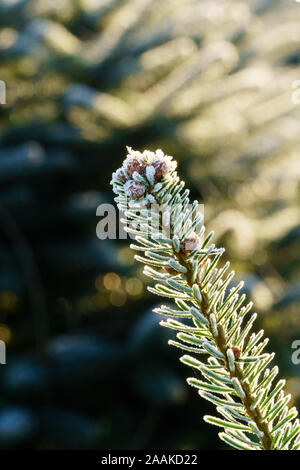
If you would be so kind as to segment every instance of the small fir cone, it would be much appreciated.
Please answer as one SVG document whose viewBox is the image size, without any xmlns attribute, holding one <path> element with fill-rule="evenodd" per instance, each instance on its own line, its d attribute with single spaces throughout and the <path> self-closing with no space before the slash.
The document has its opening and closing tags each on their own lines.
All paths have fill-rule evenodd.
<svg viewBox="0 0 300 470">
<path fill-rule="evenodd" d="M 240 355 L 241 355 L 241 351 L 238 347 L 234 346 L 233 348 L 232 346 L 232 349 L 235 359 L 239 359 Z"/>
<path fill-rule="evenodd" d="M 116 171 L 116 175 L 118 179 L 125 183 L 127 180 L 125 173 L 123 169 L 124 168 L 120 168 Z"/>
<path fill-rule="evenodd" d="M 168 172 L 169 171 L 169 167 L 166 161 L 162 158 L 156 158 L 152 160 L 151 165 L 154 167 L 155 171 L 154 178 L 156 182 L 160 181 Z"/>
<path fill-rule="evenodd" d="M 187 237 L 181 244 L 180 247 L 180 251 L 183 253 L 188 253 L 193 251 L 197 248 L 199 244 L 199 240 L 197 236 L 189 236 L 191 237 Z"/>
<path fill-rule="evenodd" d="M 117 170 L 113 175 L 112 183 L 114 192 L 119 195 L 123 192 L 118 183 L 123 182 L 126 195 L 133 199 L 140 199 L 146 192 L 145 187 L 148 187 L 148 183 L 153 186 L 167 175 L 173 176 L 177 166 L 177 162 L 170 156 L 166 155 L 160 150 L 153 152 L 146 150 L 143 152 L 136 151 L 129 147 L 127 147 L 128 153 L 122 167 Z M 135 179 L 136 185 L 131 181 Z M 151 194 L 147 194 L 148 199 Z"/>
<path fill-rule="evenodd" d="M 166 272 L 171 275 L 177 275 L 179 274 L 178 271 L 177 272 L 174 268 L 170 267 L 166 267 L 164 268 L 165 272 Z"/>
<path fill-rule="evenodd" d="M 124 187 L 125 193 L 126 195 L 133 199 L 138 199 L 142 197 L 145 193 L 146 192 L 146 188 L 144 184 L 142 183 L 137 182 L 133 180 L 130 180 L 125 183 Z"/>
<path fill-rule="evenodd" d="M 124 162 L 124 167 L 127 171 L 130 177 L 132 177 L 135 171 L 136 172 L 144 177 L 145 174 L 147 165 L 145 161 L 140 157 L 139 157 L 132 155 L 128 155 Z"/>
</svg>

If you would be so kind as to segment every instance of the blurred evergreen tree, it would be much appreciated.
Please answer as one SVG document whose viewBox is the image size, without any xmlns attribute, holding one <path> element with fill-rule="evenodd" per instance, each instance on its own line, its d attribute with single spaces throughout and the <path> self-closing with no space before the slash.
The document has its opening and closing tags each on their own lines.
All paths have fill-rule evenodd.
<svg viewBox="0 0 300 470">
<path fill-rule="evenodd" d="M 138 148 L 160 148 L 179 159 L 183 178 L 191 183 L 194 198 L 204 199 L 206 224 L 215 230 L 248 281 L 246 287 L 261 312 L 261 323 L 276 343 L 285 375 L 291 374 L 290 387 L 296 397 L 300 392 L 297 366 L 291 366 L 290 344 L 299 334 L 299 196 L 300 108 L 292 100 L 292 83 L 299 78 L 299 5 L 295 2 L 260 0 L 92 0 L 67 1 L 19 0 L 12 2 L 0 0 L 0 77 L 7 85 L 6 105 L 0 105 L 0 336 L 8 345 L 8 363 L 0 369 L 0 447 L 57 448 L 221 448 L 213 433 L 193 418 L 202 411 L 198 400 L 183 387 L 176 358 L 160 347 L 167 337 L 152 326 L 159 320 L 148 310 L 153 300 L 146 295 L 141 272 L 133 265 L 127 243 L 96 239 L 96 207 L 103 202 L 111 202 L 109 184 L 111 172 L 121 164 L 126 144 Z"/>
</svg>

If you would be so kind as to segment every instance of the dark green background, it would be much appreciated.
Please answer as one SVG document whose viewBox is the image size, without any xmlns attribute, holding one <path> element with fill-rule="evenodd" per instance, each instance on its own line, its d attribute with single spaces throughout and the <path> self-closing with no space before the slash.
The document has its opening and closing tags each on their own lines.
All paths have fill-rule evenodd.
<svg viewBox="0 0 300 470">
<path fill-rule="evenodd" d="M 224 449 L 215 429 L 202 422 L 203 414 L 214 410 L 184 383 L 189 372 L 178 360 L 179 353 L 166 345 L 170 332 L 161 328 L 151 308 L 160 301 L 146 292 L 146 281 L 126 242 L 96 239 L 97 205 L 114 200 L 109 184 L 111 175 L 121 164 L 128 145 L 140 150 L 161 148 L 178 159 L 180 176 L 185 179 L 193 197 L 205 204 L 205 224 L 216 231 L 216 243 L 227 247 L 227 255 L 256 305 L 259 316 L 258 324 L 271 338 L 269 351 L 275 350 L 282 374 L 288 379 L 287 389 L 298 399 L 300 393 L 299 366 L 291 364 L 291 342 L 300 337 L 299 304 L 300 189 L 299 185 L 300 113 L 294 81 L 300 79 L 300 5 L 291 1 L 161 0 L 84 0 L 70 1 L 18 0 L 14 2 L 0 1 L 0 78 L 7 86 L 6 104 L 0 107 L 0 339 L 7 341 L 7 364 L 0 366 L 0 448 L 178 449 Z"/>
</svg>

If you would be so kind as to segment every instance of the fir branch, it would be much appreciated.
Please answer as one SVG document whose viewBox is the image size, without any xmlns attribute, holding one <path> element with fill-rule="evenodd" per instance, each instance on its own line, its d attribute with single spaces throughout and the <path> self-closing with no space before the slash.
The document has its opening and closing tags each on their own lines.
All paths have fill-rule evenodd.
<svg viewBox="0 0 300 470">
<path fill-rule="evenodd" d="M 154 311 L 169 318 L 160 325 L 177 331 L 177 341 L 170 340 L 169 344 L 194 354 L 181 356 L 181 361 L 201 373 L 204 380 L 193 377 L 186 379 L 190 385 L 197 388 L 200 395 L 215 404 L 221 417 L 204 416 L 204 420 L 225 430 L 218 435 L 224 442 L 238 449 L 263 450 L 285 450 L 298 449 L 300 445 L 300 428 L 296 409 L 288 407 L 290 396 L 283 393 L 284 381 L 273 382 L 279 370 L 276 366 L 271 370 L 267 367 L 275 355 L 262 352 L 268 341 L 263 338 L 263 332 L 251 333 L 256 314 L 248 315 L 253 303 L 244 305 L 246 295 L 239 295 L 243 282 L 227 291 L 235 272 L 228 272 L 230 262 L 220 265 L 220 260 L 224 251 L 211 244 L 213 233 L 209 234 L 202 243 L 204 228 L 197 201 L 190 205 L 188 194 L 176 173 L 176 162 L 161 151 L 140 153 L 129 148 L 127 157 L 122 166 L 113 176 L 112 183 L 119 208 L 125 211 L 128 223 L 127 231 L 136 234 L 135 240 L 140 244 L 130 246 L 135 249 L 144 251 L 144 256 L 137 255 L 136 259 L 145 264 L 145 274 L 160 283 L 148 289 L 155 294 L 175 300 L 176 308 L 162 306 Z M 143 238 L 130 223 L 138 218 Z M 190 319 L 190 324 L 183 323 L 174 319 Z M 141 212 L 137 218 L 134 208 Z"/>
</svg>

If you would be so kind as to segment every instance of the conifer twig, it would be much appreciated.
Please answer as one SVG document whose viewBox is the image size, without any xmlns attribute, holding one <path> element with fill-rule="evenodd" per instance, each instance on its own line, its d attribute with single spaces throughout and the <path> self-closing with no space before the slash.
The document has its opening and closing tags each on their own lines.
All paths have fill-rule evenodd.
<svg viewBox="0 0 300 470">
<path fill-rule="evenodd" d="M 138 245 L 130 245 L 134 249 L 144 252 L 144 256 L 137 255 L 136 259 L 145 264 L 144 273 L 158 282 L 155 286 L 147 288 L 155 294 L 175 300 L 176 307 L 162 305 L 156 312 L 167 317 L 160 325 L 177 330 L 177 339 L 168 343 L 190 353 L 182 356 L 180 361 L 201 373 L 202 378 L 189 377 L 186 382 L 198 389 L 199 394 L 216 405 L 219 416 L 205 416 L 204 420 L 225 430 L 218 434 L 222 440 L 237 449 L 250 450 L 294 450 L 300 448 L 300 426 L 295 407 L 289 408 L 288 403 L 291 397 L 283 392 L 284 380 L 275 381 L 279 367 L 267 368 L 275 354 L 263 352 L 268 340 L 263 338 L 264 332 L 252 333 L 252 326 L 257 314 L 250 314 L 252 302 L 245 304 L 245 294 L 238 294 L 243 286 L 242 282 L 230 288 L 234 272 L 228 272 L 230 263 L 221 264 L 220 260 L 224 251 L 211 243 L 213 232 L 205 238 L 203 222 L 197 201 L 190 203 L 188 190 L 183 190 L 184 184 L 176 174 L 176 162 L 169 156 L 164 155 L 162 150 L 138 152 L 129 148 L 123 166 L 113 174 L 112 183 L 119 209 L 124 211 L 128 223 L 127 232 L 135 234 Z"/>
</svg>

